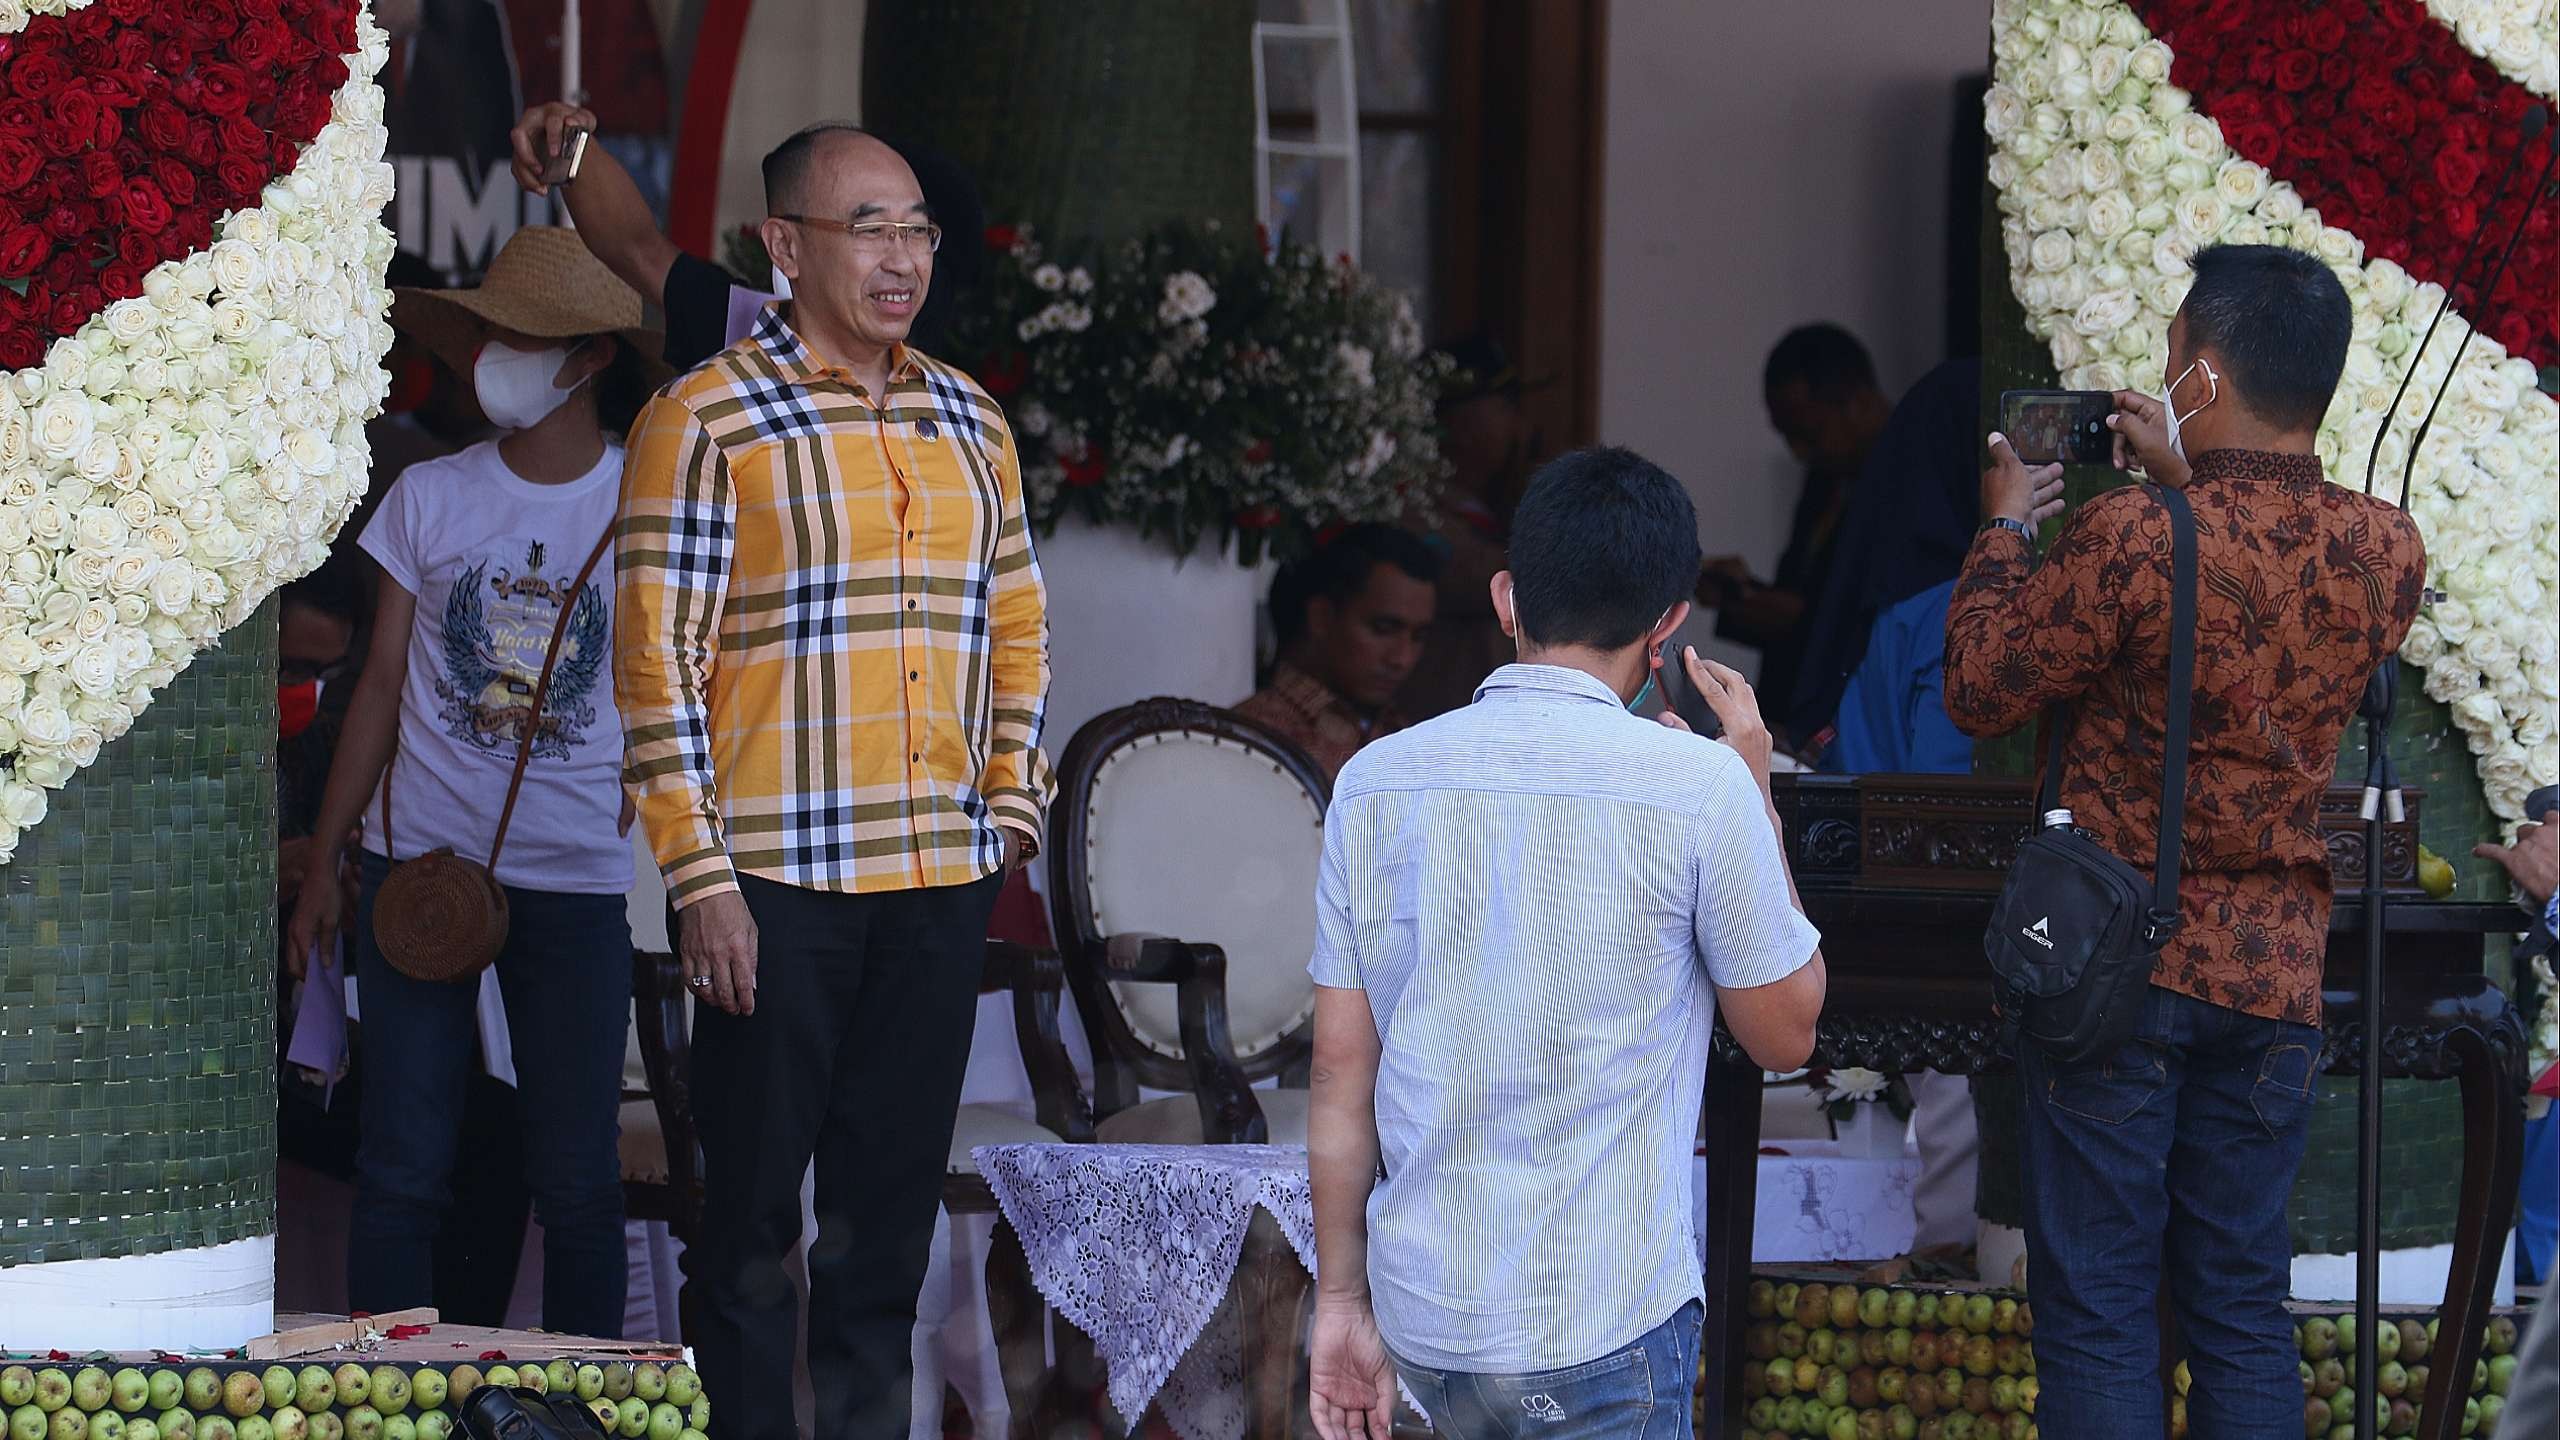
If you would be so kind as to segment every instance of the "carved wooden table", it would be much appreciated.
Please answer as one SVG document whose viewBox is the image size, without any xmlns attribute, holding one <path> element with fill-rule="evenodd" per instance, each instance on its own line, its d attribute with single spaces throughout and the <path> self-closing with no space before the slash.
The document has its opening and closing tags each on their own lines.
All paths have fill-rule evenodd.
<svg viewBox="0 0 2560 1440">
<path fill-rule="evenodd" d="M 1932 776 L 1778 776 L 1774 792 L 1805 910 L 1822 932 L 1831 988 L 1812 1064 L 1971 1074 L 2007 1067 L 1981 941 L 2005 868 L 2031 821 L 2032 797 L 2024 781 Z M 2454 1440 L 2463 1411 L 2455 1385 L 2471 1376 L 2521 1177 L 2525 1033 L 2515 1010 L 2482 969 L 2485 937 L 2522 929 L 2523 917 L 2509 904 L 2428 902 L 2416 887 L 2418 794 L 2410 793 L 2407 821 L 2386 828 L 2382 861 L 2387 891 L 2384 1074 L 2459 1081 L 2464 1105 L 2463 1169 L 2452 1261 L 2420 1440 Z M 1710 1358 L 1708 1409 L 1741 1429 L 1741 1364 L 1755 1192 L 1748 1180 L 1759 1143 L 1759 1072 L 1720 1028 L 1714 1063 L 1733 1068 L 1707 1085 L 1709 1312 L 1700 1351 Z M 2366 855 L 2355 790 L 2327 795 L 2321 808 L 2336 889 L 2324 997 L 2328 1016 L 2325 1073 L 2359 1074 L 2368 1051 L 2359 1022 L 2364 914 L 2353 898 L 2364 882 Z"/>
</svg>

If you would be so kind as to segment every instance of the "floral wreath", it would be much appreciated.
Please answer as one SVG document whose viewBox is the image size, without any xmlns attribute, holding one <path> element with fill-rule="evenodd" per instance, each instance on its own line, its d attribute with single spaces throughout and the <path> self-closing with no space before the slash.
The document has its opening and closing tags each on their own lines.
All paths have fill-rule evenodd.
<svg viewBox="0 0 2560 1440">
<path fill-rule="evenodd" d="M 1994 0 L 1995 76 L 1984 105 L 2013 289 L 2068 385 L 2098 390 L 2156 383 L 2163 376 L 2168 322 L 2185 294 L 2192 254 L 2215 241 L 2289 245 L 2319 254 L 2342 279 L 2356 315 L 2345 377 L 2317 441 L 2331 478 L 2359 485 L 2383 415 L 2379 473 L 2394 480 L 2467 331 L 2477 324 L 2450 392 L 2417 454 L 2410 503 L 2441 598 L 2417 619 L 2402 650 L 2466 735 L 2491 809 L 2512 824 L 2532 788 L 2560 780 L 2560 634 L 2554 630 L 2554 575 L 2560 572 L 2560 405 L 2536 388 L 2536 364 L 2560 360 L 2554 313 L 2560 221 L 2549 204 L 2534 205 L 2504 282 L 2450 312 L 2395 410 L 2393 400 L 2473 231 L 2501 245 L 2528 199 L 2540 147 L 2494 214 L 2487 204 L 2535 95 L 2552 96 L 2560 7 L 2528 0 L 2343 0 L 2315 10 L 2273 0 Z"/>
<path fill-rule="evenodd" d="M 2417 618 L 2402 648 L 2467 737 L 2491 809 L 2512 825 L 2531 789 L 2560 780 L 2560 668 L 2552 591 L 2560 571 L 2560 405 L 2536 388 L 2536 367 L 2560 360 L 2554 206 L 2534 203 L 2530 155 L 2523 189 L 2489 205 L 2534 97 L 2560 98 L 2560 5 L 2544 0 L 2341 0 L 2316 10 L 2268 0 L 1994 0 L 1995 74 L 1984 108 L 2014 290 L 2068 385 L 2109 390 L 2163 376 L 2168 322 L 2186 292 L 2191 255 L 2213 241 L 2285 244 L 2316 252 L 2341 278 L 2356 314 L 2345 378 L 2317 442 L 2332 479 L 2358 480 L 2380 434 L 2380 475 L 2397 476 L 2460 347 L 2462 368 L 2416 457 L 2409 500 L 2441 598 Z M 2530 205 L 2506 278 L 2483 296 L 2454 272 L 2475 235 L 2499 245 Z M 2530 1037 L 2536 1069 L 2560 1052 L 2560 984 L 2536 961 L 2545 1000 Z M 2411 376 L 2410 359 L 2457 278 L 2470 286 Z"/>
<path fill-rule="evenodd" d="M 47 796 L 131 727 L 157 690 L 284 583 L 312 571 L 368 484 L 369 454 L 363 426 L 385 395 L 389 297 L 382 280 L 395 241 L 379 220 L 392 192 L 377 74 L 389 43 L 358 0 L 0 0 L 0 319 L 0 687 L 0 863 L 47 810 Z"/>
</svg>

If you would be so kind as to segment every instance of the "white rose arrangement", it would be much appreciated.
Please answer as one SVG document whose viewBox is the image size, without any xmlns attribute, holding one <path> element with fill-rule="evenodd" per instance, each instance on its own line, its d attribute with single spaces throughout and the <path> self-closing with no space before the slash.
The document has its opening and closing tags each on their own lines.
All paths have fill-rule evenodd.
<svg viewBox="0 0 2560 1440">
<path fill-rule="evenodd" d="M 2317 443 L 2332 480 L 2362 485 L 2367 455 L 2381 439 L 2378 487 L 2395 486 L 2435 391 L 2451 376 L 2453 385 L 2417 453 L 2409 507 L 2427 544 L 2432 585 L 2448 597 L 2420 614 L 2402 652 L 2425 671 L 2425 692 L 2448 706 L 2474 754 L 2489 806 L 2512 825 L 2532 788 L 2560 781 L 2560 616 L 2560 405 L 2536 388 L 2533 366 L 2486 335 L 2474 336 L 2451 374 L 2467 323 L 2450 312 L 2412 377 L 2409 364 L 2445 295 L 2385 258 L 2368 261 L 2358 237 L 2325 223 L 2286 182 L 2231 151 L 2217 125 L 2168 79 L 2171 55 L 2122 0 L 1994 0 L 1995 72 L 1983 112 L 2013 289 L 2068 387 L 2091 389 L 2158 386 L 2165 378 L 2167 328 L 2189 283 L 2188 258 L 2209 243 L 2269 243 L 2312 251 L 2339 275 L 2356 313 L 2347 370 Z M 2429 0 L 2431 10 L 2504 70 L 2513 35 L 2538 44 L 2518 80 L 2549 96 L 2560 33 L 2560 0 Z M 2094 23 L 2127 57 L 2098 69 L 2077 35 Z M 2391 402 L 2405 376 L 2412 381 L 2397 408 Z"/>
<path fill-rule="evenodd" d="M 48 795 L 127 731 L 158 689 L 283 584 L 312 570 L 368 485 L 369 453 L 363 429 L 388 387 L 381 362 L 391 340 L 383 278 L 395 239 L 379 220 L 392 192 L 381 93 L 372 80 L 388 56 L 388 38 L 365 12 L 328 120 L 257 206 L 228 214 L 211 250 L 154 267 L 140 297 L 116 302 L 49 347 L 43 363 L 0 379 L 0 864 L 47 811 Z M 32 17 L 82 8 L 89 0 L 0 0 L 0 34 L 23 29 Z"/>
</svg>

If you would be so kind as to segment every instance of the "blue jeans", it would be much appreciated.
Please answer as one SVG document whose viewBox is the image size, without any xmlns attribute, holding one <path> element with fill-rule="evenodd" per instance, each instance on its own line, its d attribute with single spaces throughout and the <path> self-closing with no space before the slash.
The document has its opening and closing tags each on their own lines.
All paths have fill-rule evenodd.
<svg viewBox="0 0 2560 1440">
<path fill-rule="evenodd" d="M 2019 1061 L 2025 1088 L 2022 1156 L 2041 1415 L 2070 1415 L 2073 1440 L 2156 1440 L 2165 1430 L 2155 1319 L 2158 1293 L 2165 1283 L 2190 1365 L 2189 1417 L 2192 1433 L 2223 1439 L 2295 1440 L 2302 1431 L 2302 1400 L 2287 1301 L 2291 1255 L 2286 1207 L 2305 1148 L 2322 1038 L 2315 1028 L 2254 1017 L 2153 987 L 2135 1038 L 2104 1063 L 2065 1068 L 2026 1045 Z"/>
<path fill-rule="evenodd" d="M 625 897 L 506 888 L 511 924 L 497 964 L 523 1112 L 524 1174 L 544 1230 L 543 1328 L 573 1335 L 620 1338 L 628 1286 L 618 1123 L 631 1000 L 632 951 Z M 389 866 L 370 852 L 361 856 L 352 942 L 361 1013 L 362 1110 L 349 1261 L 350 1308 L 375 1314 L 432 1303 L 435 1243 L 449 1206 L 468 1081 L 477 1064 L 476 983 L 425 983 L 392 970 L 373 941 L 372 909 Z"/>
<path fill-rule="evenodd" d="M 1397 1360 L 1398 1372 L 1441 1436 L 1465 1440 L 1689 1440 L 1703 1310 L 1694 1300 L 1664 1324 L 1610 1355 L 1566 1369 L 1525 1375 L 1500 1375 L 1434 1370 Z"/>
</svg>

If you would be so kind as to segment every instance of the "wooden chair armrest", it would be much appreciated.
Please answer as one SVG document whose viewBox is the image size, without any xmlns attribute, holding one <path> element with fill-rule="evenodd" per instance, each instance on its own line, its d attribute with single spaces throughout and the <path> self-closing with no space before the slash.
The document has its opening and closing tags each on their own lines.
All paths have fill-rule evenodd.
<svg viewBox="0 0 2560 1440">
<path fill-rule="evenodd" d="M 1207 1143 L 1267 1143 L 1269 1127 L 1233 1048 L 1224 987 L 1226 961 L 1221 947 L 1135 933 L 1110 936 L 1103 945 L 1106 978 L 1114 982 L 1169 983 L 1176 987 L 1181 1038 Z"/>
<path fill-rule="evenodd" d="M 1065 986 L 1064 964 L 1056 952 L 1003 941 L 987 941 L 981 993 L 1011 991 L 1015 1026 L 1023 1064 L 1033 1090 L 1036 1120 L 1042 1127 L 1073 1143 L 1088 1143 L 1095 1137 L 1092 1107 L 1081 1088 L 1071 1059 L 1064 1046 L 1059 1016 L 1060 998 Z"/>
</svg>

